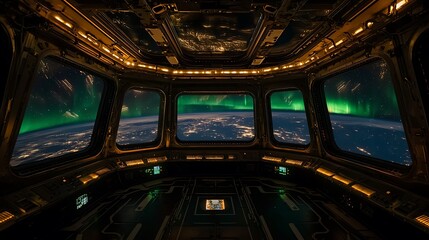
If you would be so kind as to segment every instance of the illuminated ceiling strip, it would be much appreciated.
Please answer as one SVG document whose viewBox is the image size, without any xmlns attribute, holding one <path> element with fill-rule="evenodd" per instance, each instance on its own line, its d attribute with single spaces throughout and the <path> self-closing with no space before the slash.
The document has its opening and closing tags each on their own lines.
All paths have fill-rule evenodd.
<svg viewBox="0 0 429 240">
<path fill-rule="evenodd" d="M 353 182 L 353 181 L 349 179 L 338 175 L 334 175 L 332 178 L 335 180 L 340 182 L 346 185 L 348 185 Z"/>
<path fill-rule="evenodd" d="M 365 30 L 364 29 L 363 27 L 360 27 L 354 31 L 353 35 L 357 35 Z"/>
<path fill-rule="evenodd" d="M 415 220 L 426 227 L 427 228 L 429 228 L 429 216 L 428 216 L 424 214 L 423 215 L 416 217 Z"/>
<path fill-rule="evenodd" d="M 319 167 L 321 168 L 319 168 L 315 171 L 323 175 L 330 177 L 334 175 L 334 173 L 329 170 Z"/>
<path fill-rule="evenodd" d="M 290 64 L 259 69 L 250 70 L 248 69 L 237 69 L 218 71 L 220 69 L 196 70 L 182 70 L 172 69 L 168 67 L 164 66 L 159 66 L 148 64 L 141 62 L 136 63 L 129 61 L 125 61 L 121 55 L 124 51 L 122 49 L 118 49 L 118 51 L 113 51 L 104 44 L 100 44 L 100 42 L 93 34 L 85 32 L 82 30 L 77 30 L 77 35 L 84 40 L 89 42 L 98 48 L 101 46 L 101 50 L 112 57 L 120 61 L 119 64 L 125 63 L 124 67 L 139 67 L 157 71 L 163 73 L 171 73 L 174 75 L 197 75 L 195 76 L 204 75 L 238 75 L 261 74 L 266 74 L 271 72 L 289 68 L 300 67 L 306 64 L 315 59 L 314 56 L 304 62 L 300 62 L 296 64 Z M 58 15 L 55 15 L 55 19 L 61 24 L 66 26 L 70 28 L 74 28 L 72 24 L 66 21 Z M 339 45 L 346 40 L 342 39 L 335 44 Z"/>
<path fill-rule="evenodd" d="M 348 38 L 341 37 L 334 43 L 327 48 L 324 49 L 326 50 L 317 52 L 306 60 L 289 64 L 257 69 L 251 71 L 248 69 L 240 69 L 224 70 L 222 71 L 218 69 L 204 70 L 196 70 L 174 69 L 164 66 L 156 66 L 137 61 L 137 58 L 129 59 L 129 55 L 123 56 L 118 56 L 125 54 L 125 50 L 119 49 L 120 52 L 115 53 L 103 45 L 100 50 L 104 50 L 108 54 L 119 61 L 118 63 L 124 67 L 136 67 L 136 66 L 151 70 L 165 74 L 169 74 L 181 76 L 182 75 L 188 75 L 201 76 L 209 74 L 212 75 L 232 75 L 236 76 L 254 74 L 269 74 L 275 71 L 281 71 L 287 69 L 301 67 L 320 57 L 318 53 L 320 52 L 324 52 L 324 57 L 327 51 L 345 43 Z M 87 17 L 82 13 L 72 4 L 65 0 L 64 1 L 68 6 L 97 30 L 114 43 L 116 43 L 116 41 L 104 31 L 98 27 Z M 67 20 L 68 18 L 60 16 L 59 14 L 54 14 L 53 17 L 55 19 L 54 23 L 58 25 L 66 26 L 72 34 L 76 34 L 76 31 L 73 31 L 75 26 Z M 89 33 L 86 34 L 78 29 L 77 34 L 84 39 L 90 42 L 98 48 L 100 45 L 100 41 L 94 36 Z M 387 13 L 392 13 L 392 10 L 399 10 L 409 2 L 409 0 L 402 0 L 391 5 L 386 8 Z M 368 23 L 365 28 L 360 27 L 351 32 L 353 36 L 361 33 L 371 27 Z M 127 59 L 126 64 L 123 66 L 124 58 Z M 170 64 L 175 65 L 177 61 L 174 61 Z M 372 26 L 374 22 L 370 22 Z"/>
<path fill-rule="evenodd" d="M 71 29 L 73 29 L 73 24 L 64 19 L 63 17 L 58 15 L 54 15 L 54 19 L 56 20 L 67 27 Z"/>
<path fill-rule="evenodd" d="M 375 191 L 371 189 L 366 187 L 359 184 L 356 184 L 352 186 L 352 188 L 364 194 L 368 197 L 371 197 L 374 193 L 375 195 Z"/>
<path fill-rule="evenodd" d="M 4 223 L 14 218 L 16 216 L 11 213 L 7 211 L 2 211 L 4 212 L 0 212 L 0 224 Z"/>
<path fill-rule="evenodd" d="M 282 160 L 282 158 L 278 157 L 268 156 L 264 156 L 263 155 L 262 160 L 276 162 L 281 162 Z"/>
<path fill-rule="evenodd" d="M 63 0 L 69 7 L 84 19 L 92 26 L 102 33 L 113 42 L 116 42 L 114 38 L 109 35 L 109 34 L 99 27 L 89 18 L 81 12 L 72 4 L 67 1 L 68 0 Z"/>
</svg>

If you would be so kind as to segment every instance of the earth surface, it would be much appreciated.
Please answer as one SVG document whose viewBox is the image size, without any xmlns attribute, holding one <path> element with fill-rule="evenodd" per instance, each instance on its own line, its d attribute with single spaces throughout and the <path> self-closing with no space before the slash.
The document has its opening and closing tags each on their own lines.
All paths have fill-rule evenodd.
<svg viewBox="0 0 429 240">
<path fill-rule="evenodd" d="M 340 149 L 348 152 L 355 153 L 405 165 L 411 165 L 412 162 L 403 128 L 402 123 L 340 115 L 331 115 L 331 120 L 334 138 L 337 145 Z M 255 136 L 255 129 L 253 112 L 219 112 L 215 113 L 205 113 L 179 114 L 177 122 L 177 137 L 179 141 L 189 142 L 208 141 L 233 141 L 248 142 L 253 140 Z M 65 154 L 81 151 L 88 147 L 91 141 L 93 123 L 67 126 L 20 134 L 15 146 L 10 164 L 15 166 L 35 161 L 61 156 Z M 273 112 L 272 118 L 274 139 L 280 143 L 305 145 L 310 143 L 310 137 L 305 112 Z M 122 120 L 117 136 L 117 144 L 122 145 L 148 143 L 155 141 L 158 136 L 158 116 L 134 118 Z"/>
</svg>

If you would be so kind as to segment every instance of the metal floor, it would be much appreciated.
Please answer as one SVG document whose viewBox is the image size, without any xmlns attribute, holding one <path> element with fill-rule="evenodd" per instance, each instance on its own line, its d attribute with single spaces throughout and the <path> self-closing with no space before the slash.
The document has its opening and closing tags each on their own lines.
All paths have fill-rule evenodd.
<svg viewBox="0 0 429 240">
<path fill-rule="evenodd" d="M 356 220 L 341 211 L 336 205 L 314 190 L 298 186 L 291 183 L 259 178 L 168 178 L 142 184 L 119 191 L 105 199 L 97 208 L 90 212 L 73 225 L 61 230 L 70 233 L 70 239 L 158 239 L 190 239 L 194 240 L 213 239 L 231 240 L 242 239 L 359 239 L 355 233 L 369 239 L 378 239 L 375 235 Z M 206 199 L 223 200 L 225 210 L 206 210 Z"/>
</svg>

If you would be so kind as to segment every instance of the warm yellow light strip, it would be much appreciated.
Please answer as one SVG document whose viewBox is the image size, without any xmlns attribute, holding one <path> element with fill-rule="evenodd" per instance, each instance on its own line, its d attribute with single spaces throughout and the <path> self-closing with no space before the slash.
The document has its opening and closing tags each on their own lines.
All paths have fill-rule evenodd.
<svg viewBox="0 0 429 240">
<path fill-rule="evenodd" d="M 79 178 L 79 179 L 83 184 L 87 184 L 89 182 L 98 178 L 99 178 L 99 175 L 95 173 L 92 173 L 86 176 L 82 177 Z"/>
<path fill-rule="evenodd" d="M 316 170 L 316 171 L 321 174 L 326 176 L 330 177 L 334 175 L 334 173 L 324 168 L 321 168 L 321 167 Z"/>
<path fill-rule="evenodd" d="M 78 32 L 79 36 L 80 36 L 85 39 L 87 39 L 87 36 L 85 32 L 79 31 Z"/>
<path fill-rule="evenodd" d="M 338 175 L 334 175 L 332 178 L 335 180 L 340 182 L 346 185 L 348 185 L 353 181 L 349 179 Z"/>
<path fill-rule="evenodd" d="M 108 53 L 111 53 L 111 51 L 108 47 L 103 45 L 102 48 L 102 49 Z"/>
<path fill-rule="evenodd" d="M 375 191 L 359 184 L 356 184 L 352 186 L 352 188 L 364 194 L 368 197 L 371 197 L 375 192 Z"/>
<path fill-rule="evenodd" d="M 93 180 L 94 179 L 90 176 L 87 176 L 83 177 L 79 178 L 79 179 L 83 184 L 87 184 L 89 182 Z"/>
<path fill-rule="evenodd" d="M 397 2 L 395 6 L 396 10 L 398 10 L 408 3 L 408 0 L 403 0 L 398 2 Z"/>
<path fill-rule="evenodd" d="M 288 164 L 301 166 L 303 162 L 303 161 L 288 159 L 284 162 Z"/>
<path fill-rule="evenodd" d="M 93 178 L 91 179 L 95 179 L 99 178 L 99 175 L 95 173 L 91 173 L 90 175 L 89 173 L 89 177 Z"/>
<path fill-rule="evenodd" d="M 228 155 L 228 160 L 232 160 L 236 159 L 236 156 L 232 155 Z"/>
<path fill-rule="evenodd" d="M 60 16 L 58 15 L 56 15 L 54 16 L 55 20 L 56 20 L 66 26 L 71 29 L 73 28 L 73 24 L 72 24 L 69 22 L 65 20 Z"/>
<path fill-rule="evenodd" d="M 210 160 L 223 160 L 224 158 L 224 156 L 222 155 L 207 155 L 206 154 L 205 159 Z"/>
<path fill-rule="evenodd" d="M 4 212 L 0 212 L 0 224 L 4 223 L 10 220 L 15 217 L 13 214 L 7 211 L 2 211 Z"/>
<path fill-rule="evenodd" d="M 340 39 L 340 40 L 336 42 L 336 46 L 338 46 L 344 43 L 344 39 Z"/>
<path fill-rule="evenodd" d="M 363 27 L 359 27 L 361 28 L 356 29 L 353 34 L 353 35 L 357 35 L 362 32 L 363 32 L 364 28 L 363 30 Z"/>
<path fill-rule="evenodd" d="M 143 165 L 144 163 L 145 162 L 141 159 L 137 159 L 135 160 L 130 160 L 126 161 L 126 165 L 129 166 Z"/>
<path fill-rule="evenodd" d="M 423 214 L 423 215 L 416 217 L 415 220 L 419 222 L 421 224 L 428 228 L 429 228 L 429 216 Z"/>
<path fill-rule="evenodd" d="M 166 156 L 163 156 L 159 157 L 155 157 L 147 158 L 148 163 L 153 163 L 161 161 L 166 161 L 167 159 L 167 157 Z"/>
<path fill-rule="evenodd" d="M 246 69 L 226 70 L 220 71 L 217 69 L 194 70 L 191 69 L 187 70 L 176 70 L 165 68 L 158 68 L 162 71 L 167 72 L 171 72 L 172 74 L 180 76 L 181 75 L 238 75 L 236 76 L 242 75 L 257 74 L 261 73 L 261 71 L 259 70 L 251 70 L 251 71 Z M 140 67 L 144 67 L 144 64 L 140 64 L 143 65 Z M 280 69 L 277 66 L 276 70 Z M 265 71 L 263 69 L 262 72 Z"/>
<path fill-rule="evenodd" d="M 109 168 L 104 168 L 102 169 L 101 169 L 95 172 L 97 173 L 95 174 L 102 175 L 106 173 L 111 171 L 110 170 Z"/>
<path fill-rule="evenodd" d="M 186 158 L 188 160 L 202 160 L 203 158 L 203 156 L 201 155 L 187 155 Z"/>
<path fill-rule="evenodd" d="M 281 162 L 282 160 L 282 158 L 278 157 L 268 156 L 264 156 L 263 155 L 262 160 L 276 162 Z"/>
</svg>

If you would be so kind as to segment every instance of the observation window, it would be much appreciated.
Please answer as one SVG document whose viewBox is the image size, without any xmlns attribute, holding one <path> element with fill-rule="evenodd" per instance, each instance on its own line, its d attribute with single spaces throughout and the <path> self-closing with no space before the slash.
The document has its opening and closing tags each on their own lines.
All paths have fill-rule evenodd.
<svg viewBox="0 0 429 240">
<path fill-rule="evenodd" d="M 182 94 L 178 96 L 177 103 L 177 137 L 180 141 L 207 142 L 248 142 L 253 140 L 255 136 L 254 115 L 254 102 L 253 97 L 249 94 L 238 94 L 232 93 L 230 94 Z"/>
<path fill-rule="evenodd" d="M 121 112 L 121 117 L 120 119 L 116 143 L 121 146 L 128 145 L 134 145 L 152 143 L 158 139 L 159 135 L 159 121 L 161 101 L 161 96 L 159 92 L 153 90 L 135 89 L 129 89 L 125 94 Z"/>
<path fill-rule="evenodd" d="M 105 84 L 103 79 L 84 70 L 77 68 L 62 61 L 50 58 L 44 58 L 40 63 L 36 72 L 27 106 L 25 110 L 24 117 L 19 132 L 10 163 L 12 167 L 43 161 L 47 159 L 63 156 L 67 154 L 82 152 L 89 147 L 91 143 L 97 116 L 98 115 Z"/>
<path fill-rule="evenodd" d="M 270 98 L 272 129 L 272 133 L 275 141 L 286 144 L 307 145 L 310 143 L 310 138 L 303 97 L 301 90 L 295 89 L 288 90 L 278 91 L 271 93 Z"/>
<path fill-rule="evenodd" d="M 411 165 L 412 161 L 398 107 L 397 100 L 392 81 L 392 77 L 386 62 L 380 59 L 342 73 L 333 76 L 327 79 L 324 83 L 324 93 L 333 133 L 334 140 L 338 148 L 346 152 L 379 159 L 385 161 L 407 166 Z"/>
<path fill-rule="evenodd" d="M 177 35 L 178 42 L 184 51 L 195 54 L 221 54 L 230 52 L 243 52 L 247 50 L 251 38 L 258 23 L 261 18 L 261 14 L 257 12 L 243 13 L 216 13 L 216 14 L 204 12 L 198 13 L 193 12 L 189 13 L 179 12 L 181 13 L 175 13 L 170 16 L 172 26 L 173 26 Z"/>
</svg>

